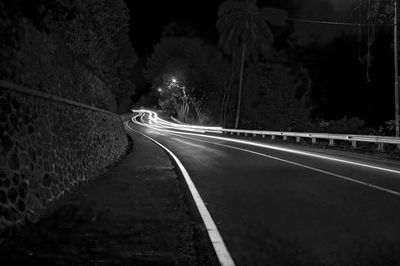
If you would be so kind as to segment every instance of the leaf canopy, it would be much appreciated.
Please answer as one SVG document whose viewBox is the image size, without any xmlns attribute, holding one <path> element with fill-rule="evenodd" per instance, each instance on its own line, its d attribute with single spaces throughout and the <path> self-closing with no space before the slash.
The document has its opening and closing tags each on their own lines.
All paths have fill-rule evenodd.
<svg viewBox="0 0 400 266">
<path fill-rule="evenodd" d="M 218 15 L 217 27 L 220 34 L 219 44 L 225 53 L 232 55 L 234 58 L 245 44 L 247 48 L 247 58 L 253 60 L 257 60 L 259 56 L 268 57 L 272 49 L 272 44 L 274 40 L 272 32 L 270 28 L 267 16 L 268 12 L 262 12 L 257 5 L 257 0 L 247 0 L 243 1 L 235 0 L 227 0 L 219 6 Z"/>
</svg>

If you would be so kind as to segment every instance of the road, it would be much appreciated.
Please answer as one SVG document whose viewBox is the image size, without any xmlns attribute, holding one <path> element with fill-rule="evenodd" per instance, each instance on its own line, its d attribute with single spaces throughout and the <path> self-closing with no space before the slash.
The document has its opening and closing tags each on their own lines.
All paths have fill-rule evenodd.
<svg viewBox="0 0 400 266">
<path fill-rule="evenodd" d="M 225 243 L 236 265 L 400 265 L 400 163 L 380 160 L 344 152 L 321 150 L 308 147 L 274 145 L 253 141 L 246 142 L 228 138 L 217 133 L 205 134 L 194 128 L 184 130 L 184 125 L 178 128 L 165 124 L 159 124 L 147 114 L 128 122 L 129 127 L 154 139 L 172 151 L 183 164 L 198 190 L 218 228 Z"/>
</svg>

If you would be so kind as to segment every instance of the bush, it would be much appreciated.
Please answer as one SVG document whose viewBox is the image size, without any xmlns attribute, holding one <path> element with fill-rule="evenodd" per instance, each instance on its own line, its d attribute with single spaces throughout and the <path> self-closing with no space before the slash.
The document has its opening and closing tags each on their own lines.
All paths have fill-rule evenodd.
<svg viewBox="0 0 400 266">
<path fill-rule="evenodd" d="M 46 93 L 116 112 L 117 108 L 116 95 L 122 98 L 127 98 L 134 93 L 134 86 L 130 71 L 137 60 L 135 53 L 129 40 L 128 31 L 129 12 L 123 0 L 112 1 L 100 0 L 85 0 L 81 1 L 25 1 L 0 2 L 0 79 L 8 80 Z"/>
<path fill-rule="evenodd" d="M 343 134 L 362 134 L 366 133 L 365 122 L 361 119 L 357 117 L 353 117 L 348 119 L 349 118 L 345 117 L 339 120 L 331 120 L 327 122 L 323 121 L 319 122 L 319 127 L 325 132 Z"/>
<path fill-rule="evenodd" d="M 308 117 L 308 111 L 304 104 L 304 96 L 298 91 L 306 90 L 308 77 L 306 73 L 302 73 L 301 69 L 289 66 L 283 54 L 278 54 L 269 63 L 261 63 L 250 65 L 246 71 L 245 88 L 243 94 L 243 105 L 241 117 L 241 128 L 273 130 L 282 131 L 309 131 L 311 128 L 311 123 Z"/>
<path fill-rule="evenodd" d="M 16 83 L 53 95 L 88 104 L 89 105 L 110 110 L 115 110 L 115 104 L 114 97 L 109 91 L 104 88 L 104 82 L 94 75 L 87 69 L 73 58 L 69 54 L 68 50 L 55 40 L 53 36 L 40 31 L 31 24 L 27 19 L 23 19 L 18 28 L 18 37 L 19 45 L 7 67 L 8 71 L 7 76 L 1 77 Z"/>
</svg>

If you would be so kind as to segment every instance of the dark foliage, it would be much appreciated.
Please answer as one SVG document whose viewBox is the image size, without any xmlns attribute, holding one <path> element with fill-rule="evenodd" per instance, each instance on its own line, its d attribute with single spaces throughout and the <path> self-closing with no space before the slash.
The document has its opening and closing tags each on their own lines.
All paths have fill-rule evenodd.
<svg viewBox="0 0 400 266">
<path fill-rule="evenodd" d="M 198 38 L 191 38 L 183 37 L 179 38 L 167 37 L 162 39 L 160 43 L 155 46 L 153 55 L 148 59 L 146 69 L 144 73 L 147 80 L 153 83 L 153 90 L 160 88 L 166 90 L 172 78 L 178 80 L 180 84 L 186 88 L 186 91 L 193 101 L 195 101 L 203 119 L 208 119 L 210 112 L 211 102 L 218 104 L 217 96 L 219 87 L 224 79 L 223 75 L 216 76 L 222 74 L 225 66 L 221 66 L 221 55 L 214 49 Z"/>
<path fill-rule="evenodd" d="M 93 0 L 77 1 L 60 0 L 56 1 L 43 0 L 27 2 L 22 1 L 1 3 L 0 19 L 1 37 L 1 59 L 0 78 L 5 79 L 52 94 L 82 102 L 111 110 L 116 111 L 115 97 L 127 92 L 134 93 L 134 86 L 130 73 L 136 61 L 135 53 L 129 41 L 127 27 L 129 19 L 129 15 L 124 1 Z"/>
<path fill-rule="evenodd" d="M 243 112 L 242 127 L 250 129 L 263 129 L 274 130 L 297 131 L 310 130 L 311 124 L 308 118 L 309 112 L 305 105 L 310 84 L 308 75 L 306 70 L 302 68 L 291 66 L 286 56 L 282 53 L 275 55 L 268 63 L 257 63 L 249 66 L 245 74 L 245 82 L 246 90 L 243 96 Z"/>
<path fill-rule="evenodd" d="M 366 82 L 365 77 L 366 65 L 362 65 L 358 58 L 358 50 L 357 37 L 353 35 L 344 34 L 334 40 L 332 43 L 324 45 L 315 43 L 305 48 L 297 47 L 290 51 L 291 59 L 303 62 L 309 71 L 312 82 L 312 89 L 310 93 L 310 101 L 312 112 L 312 117 L 318 120 L 324 119 L 326 120 L 339 119 L 345 116 L 355 116 L 359 117 L 365 121 L 367 125 L 377 127 L 381 125 L 392 117 L 393 107 L 393 69 L 387 62 L 392 63 L 392 50 L 388 41 L 388 32 L 380 31 L 373 47 L 372 52 L 373 60 L 370 72 L 370 83 Z M 338 105 L 340 102 L 340 109 Z"/>
</svg>

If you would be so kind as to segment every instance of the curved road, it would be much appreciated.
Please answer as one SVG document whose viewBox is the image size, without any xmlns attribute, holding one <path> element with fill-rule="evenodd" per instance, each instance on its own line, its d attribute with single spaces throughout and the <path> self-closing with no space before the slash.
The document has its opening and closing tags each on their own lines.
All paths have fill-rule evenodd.
<svg viewBox="0 0 400 266">
<path fill-rule="evenodd" d="M 343 152 L 320 150 L 307 147 L 298 147 L 290 148 L 286 145 L 273 145 L 260 142 L 248 142 L 227 138 L 217 132 L 204 134 L 197 128 L 185 128 L 185 125 L 172 125 L 147 115 L 135 115 L 133 120 L 127 122 L 130 128 L 154 139 L 172 151 L 184 165 L 198 190 L 215 222 L 236 265 L 400 265 L 400 163 L 378 160 Z"/>
</svg>

